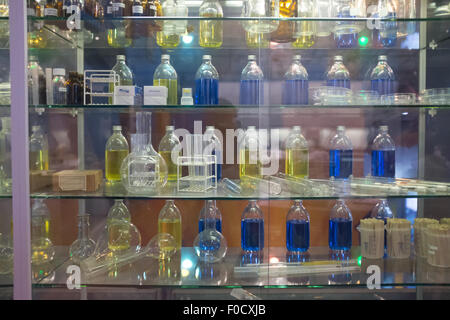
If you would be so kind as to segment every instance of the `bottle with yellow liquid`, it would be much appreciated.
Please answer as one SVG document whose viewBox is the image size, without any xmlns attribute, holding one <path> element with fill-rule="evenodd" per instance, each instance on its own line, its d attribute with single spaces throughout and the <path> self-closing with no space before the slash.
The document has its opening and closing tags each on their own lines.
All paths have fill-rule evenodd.
<svg viewBox="0 0 450 320">
<path fill-rule="evenodd" d="M 120 169 L 123 161 L 129 154 L 129 148 L 128 143 L 126 139 L 122 134 L 121 130 L 122 130 L 121 126 L 113 126 L 113 133 L 108 139 L 106 144 L 105 153 L 105 176 L 108 183 L 118 183 L 121 179 Z"/>
<path fill-rule="evenodd" d="M 246 39 L 247 47 L 253 49 L 265 48 L 269 48 L 270 43 L 268 34 L 264 33 L 250 32 L 246 32 Z"/>
<path fill-rule="evenodd" d="M 117 55 L 116 59 L 118 60 L 112 69 L 119 77 L 119 85 L 124 86 L 132 86 L 133 84 L 133 74 L 131 70 L 126 64 L 126 59 L 125 55 Z M 110 92 L 114 94 L 114 84 L 110 84 Z M 109 97 L 109 104 L 113 104 L 113 99 Z"/>
<path fill-rule="evenodd" d="M 240 172 L 240 180 L 245 179 L 245 176 L 250 176 L 254 177 L 261 178 L 262 174 L 261 171 L 262 167 L 261 163 L 259 159 L 258 151 L 259 147 L 258 134 L 254 126 L 249 126 L 241 143 L 239 149 L 240 160 L 239 164 Z"/>
<path fill-rule="evenodd" d="M 170 55 L 164 54 L 161 57 L 161 64 L 157 67 L 153 76 L 153 86 L 164 86 L 168 88 L 168 94 L 167 105 L 178 105 L 178 77 L 176 71 L 170 63 Z"/>
<path fill-rule="evenodd" d="M 32 134 L 30 138 L 30 144 L 29 148 L 30 150 L 29 159 L 29 163 L 30 171 L 36 170 L 41 171 L 45 171 L 49 170 L 48 142 L 44 134 L 43 134 L 40 126 L 32 126 Z"/>
<path fill-rule="evenodd" d="M 175 238 L 176 248 L 178 250 L 180 250 L 182 246 L 182 219 L 181 214 L 174 202 L 174 200 L 167 200 L 165 205 L 162 209 L 159 214 L 158 221 L 158 233 L 167 233 L 171 235 Z M 166 248 L 167 250 L 170 248 Z"/>
<path fill-rule="evenodd" d="M 131 220 L 131 216 L 128 209 L 121 199 L 116 199 L 114 205 L 109 209 L 107 218 L 108 240 L 108 248 L 115 254 L 119 253 L 130 248 L 131 234 L 131 228 L 130 224 Z"/>
<path fill-rule="evenodd" d="M 53 260 L 55 254 L 55 250 L 53 245 L 50 239 L 50 214 L 48 208 L 42 199 L 36 199 L 33 204 L 31 212 L 31 255 L 32 263 L 38 265 L 44 263 L 49 262 Z"/>
<path fill-rule="evenodd" d="M 316 21 L 298 21 L 295 23 L 294 36 L 295 40 L 292 44 L 293 47 L 298 48 L 309 48 L 313 46 L 315 42 L 316 25 Z M 298 5 L 297 16 L 300 18 L 311 18 L 315 17 L 315 9 L 313 0 L 298 0 Z"/>
<path fill-rule="evenodd" d="M 309 153 L 308 142 L 302 134 L 300 126 L 294 126 L 291 131 L 286 141 L 285 148 L 285 171 L 286 175 L 297 178 L 303 178 L 308 177 L 309 173 Z"/>
<path fill-rule="evenodd" d="M 156 38 L 158 46 L 169 49 L 174 48 L 178 46 L 180 42 L 180 35 L 177 31 L 177 21 L 170 20 L 163 21 L 162 31 L 157 32 Z M 165 17 L 177 16 L 177 7 L 174 0 L 165 0 L 161 7 L 162 9 L 162 15 Z"/>
<path fill-rule="evenodd" d="M 174 126 L 166 126 L 166 133 L 160 142 L 158 150 L 159 154 L 163 157 L 166 163 L 168 170 L 168 181 L 173 182 L 177 180 L 177 160 L 180 155 L 181 157 L 181 144 L 178 138 L 174 133 Z"/>
<path fill-rule="evenodd" d="M 202 47 L 214 48 L 218 48 L 222 46 L 223 40 L 223 20 L 205 20 L 201 19 L 199 23 L 199 45 Z M 218 0 L 204 0 L 201 5 L 199 9 L 199 13 L 200 17 L 205 18 L 223 18 L 223 11 L 221 6 Z"/>
</svg>

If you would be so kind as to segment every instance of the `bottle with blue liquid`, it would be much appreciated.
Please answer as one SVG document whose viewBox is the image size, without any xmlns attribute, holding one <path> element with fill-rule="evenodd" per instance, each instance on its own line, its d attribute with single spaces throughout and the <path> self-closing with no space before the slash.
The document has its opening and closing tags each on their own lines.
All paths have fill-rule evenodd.
<svg viewBox="0 0 450 320">
<path fill-rule="evenodd" d="M 215 132 L 215 126 L 207 126 L 204 137 L 206 141 L 206 145 L 204 151 L 204 155 L 215 155 L 217 163 L 217 175 L 215 171 L 216 167 L 212 166 L 212 175 L 217 177 L 217 181 L 220 181 L 222 178 L 222 164 L 223 160 L 222 155 L 222 145 L 221 141 Z"/>
<path fill-rule="evenodd" d="M 337 126 L 337 132 L 331 140 L 330 145 L 330 149 L 329 153 L 330 157 L 329 164 L 330 177 L 334 177 L 336 179 L 347 179 L 352 174 L 353 152 L 353 148 L 350 140 L 345 134 L 345 126 Z"/>
<path fill-rule="evenodd" d="M 388 126 L 380 126 L 378 135 L 375 138 L 372 144 L 372 161 L 371 172 L 372 176 L 376 177 L 391 178 L 395 178 L 395 144 L 392 138 L 388 133 Z"/>
<path fill-rule="evenodd" d="M 334 207 L 332 209 L 330 213 L 329 224 L 329 248 L 333 251 L 338 252 L 347 251 L 351 249 L 352 243 L 352 216 L 350 211 L 343 200 L 338 200 Z"/>
<path fill-rule="evenodd" d="M 378 63 L 372 71 L 370 76 L 371 86 L 371 90 L 378 92 L 380 96 L 394 93 L 394 79 L 395 81 L 394 73 L 392 69 L 387 62 L 387 57 L 384 55 L 380 55 L 378 58 Z"/>
<path fill-rule="evenodd" d="M 376 219 L 383 220 L 385 225 L 387 224 L 387 219 L 394 218 L 392 211 L 386 199 L 381 199 L 372 209 L 370 213 L 370 217 Z M 387 239 L 386 230 L 384 232 L 384 243 L 385 249 L 387 244 Z"/>
<path fill-rule="evenodd" d="M 219 75 L 216 69 L 212 64 L 210 55 L 203 55 L 203 62 L 197 71 L 195 77 L 195 104 L 200 105 L 218 105 Z"/>
<path fill-rule="evenodd" d="M 343 56 L 334 56 L 334 63 L 328 71 L 326 75 L 326 80 L 327 86 L 336 87 L 342 87 L 350 89 L 350 74 L 343 62 Z"/>
<path fill-rule="evenodd" d="M 264 247 L 264 217 L 262 212 L 258 205 L 256 200 L 250 200 L 248 205 L 243 212 L 241 220 L 241 245 L 242 249 L 246 252 L 255 252 L 262 251 Z"/>
<path fill-rule="evenodd" d="M 286 219 L 286 247 L 289 252 L 305 252 L 309 249 L 310 237 L 310 220 L 309 213 L 303 205 L 301 200 L 295 200 L 293 205 L 288 212 Z"/>
<path fill-rule="evenodd" d="M 396 10 L 396 6 L 392 0 L 379 0 L 377 7 L 377 16 L 381 19 L 380 22 L 378 36 L 378 41 L 385 47 L 392 47 L 396 45 L 397 39 L 398 26 L 396 20 L 394 19 L 398 18 Z M 392 20 L 386 20 L 390 18 Z"/>
<path fill-rule="evenodd" d="M 334 29 L 334 37 L 336 44 L 337 48 L 352 48 L 356 46 L 358 42 L 358 33 L 361 28 L 357 21 L 342 21 L 336 21 Z M 332 8 L 333 12 L 333 16 L 336 18 L 358 18 L 358 10 L 357 5 L 351 0 L 333 0 Z"/>
<path fill-rule="evenodd" d="M 211 228 L 216 230 L 222 234 L 222 215 L 220 211 L 216 205 L 216 200 L 206 200 L 203 208 L 201 209 L 199 217 L 199 233 L 206 229 Z"/>
<path fill-rule="evenodd" d="M 292 62 L 284 76 L 285 83 L 283 88 L 282 103 L 285 105 L 308 105 L 308 74 L 305 68 L 301 63 L 301 56 L 296 54 L 293 58 Z"/>
<path fill-rule="evenodd" d="M 255 55 L 248 55 L 248 62 L 246 66 L 243 70 L 241 75 L 240 90 L 240 105 L 259 105 L 264 103 L 264 96 L 263 83 L 264 77 L 263 73 L 261 69 L 257 64 Z"/>
</svg>

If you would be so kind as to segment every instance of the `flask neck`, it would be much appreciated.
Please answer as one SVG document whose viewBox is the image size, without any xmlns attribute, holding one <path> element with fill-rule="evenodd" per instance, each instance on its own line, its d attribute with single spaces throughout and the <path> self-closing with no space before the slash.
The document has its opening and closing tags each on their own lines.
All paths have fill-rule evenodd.
<svg viewBox="0 0 450 320">
<path fill-rule="evenodd" d="M 81 215 L 83 216 L 79 216 L 79 222 L 78 239 L 86 240 L 89 239 L 89 216 L 87 215 Z"/>
</svg>

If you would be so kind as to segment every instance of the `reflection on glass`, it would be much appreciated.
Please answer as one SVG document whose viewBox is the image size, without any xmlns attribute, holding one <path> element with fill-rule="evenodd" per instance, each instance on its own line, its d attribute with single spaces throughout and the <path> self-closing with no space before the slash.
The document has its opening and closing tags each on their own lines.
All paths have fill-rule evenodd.
<svg viewBox="0 0 450 320">
<path fill-rule="evenodd" d="M 199 281 L 200 284 L 205 285 L 224 285 L 227 281 L 227 275 L 228 277 L 226 266 L 223 264 L 212 264 L 204 262 L 199 262 L 196 267 L 194 273 L 195 279 Z"/>
</svg>

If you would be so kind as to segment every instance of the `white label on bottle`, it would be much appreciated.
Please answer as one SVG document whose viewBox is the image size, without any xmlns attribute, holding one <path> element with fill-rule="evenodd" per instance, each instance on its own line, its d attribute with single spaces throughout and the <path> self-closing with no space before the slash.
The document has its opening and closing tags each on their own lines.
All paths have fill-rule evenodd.
<svg viewBox="0 0 450 320">
<path fill-rule="evenodd" d="M 45 16 L 53 16 L 57 17 L 58 15 L 58 10 L 53 8 L 45 8 L 44 13 Z"/>
<path fill-rule="evenodd" d="M 113 3 L 113 11 L 119 11 L 120 8 L 125 8 L 125 4 L 123 3 Z"/>
<path fill-rule="evenodd" d="M 112 14 L 113 10 L 112 6 L 108 6 L 107 9 L 107 14 Z"/>
<path fill-rule="evenodd" d="M 32 8 L 28 8 L 27 11 L 27 15 L 30 16 L 36 16 L 36 10 Z"/>
<path fill-rule="evenodd" d="M 155 10 L 156 12 L 157 8 L 155 5 L 150 5 L 149 7 L 151 10 Z"/>
<path fill-rule="evenodd" d="M 67 88 L 65 87 L 62 87 L 58 88 L 59 93 L 60 92 L 65 92 L 63 93 L 67 92 Z"/>
<path fill-rule="evenodd" d="M 135 14 L 143 14 L 143 6 L 139 6 L 140 5 L 136 6 L 133 6 L 132 9 L 132 13 Z"/>
</svg>

